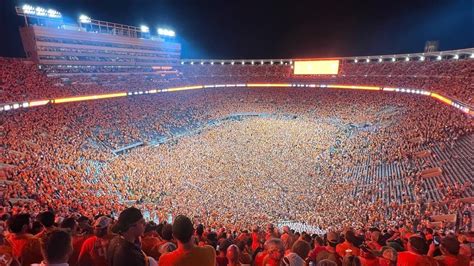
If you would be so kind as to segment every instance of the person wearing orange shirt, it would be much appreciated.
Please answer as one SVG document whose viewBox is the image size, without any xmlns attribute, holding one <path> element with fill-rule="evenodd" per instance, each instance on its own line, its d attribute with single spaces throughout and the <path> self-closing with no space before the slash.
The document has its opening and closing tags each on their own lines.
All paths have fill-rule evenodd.
<svg viewBox="0 0 474 266">
<path fill-rule="evenodd" d="M 31 220 L 29 214 L 17 214 L 9 218 L 7 223 L 9 230 L 12 233 L 8 236 L 7 241 L 11 244 L 13 256 L 19 261 L 21 265 L 29 265 L 38 262 L 42 260 L 42 256 L 40 250 L 39 240 L 32 235 L 27 233 L 31 226 Z"/>
<path fill-rule="evenodd" d="M 425 265 L 428 266 L 433 265 L 437 265 L 437 262 L 433 260 L 434 259 L 425 255 L 428 250 L 428 246 L 423 238 L 416 235 L 412 235 L 408 240 L 407 247 L 407 251 L 402 252 L 398 253 L 397 266 Z"/>
<path fill-rule="evenodd" d="M 196 246 L 195 242 L 193 238 L 194 230 L 192 222 L 188 217 L 179 214 L 176 218 L 173 224 L 173 237 L 178 241 L 178 247 L 175 251 L 162 255 L 159 260 L 158 265 L 165 266 L 214 266 L 216 263 L 216 252 L 213 247 L 207 245 L 202 247 Z"/>
<path fill-rule="evenodd" d="M 340 257 L 344 257 L 346 254 L 346 250 L 350 250 L 352 251 L 352 255 L 359 256 L 360 254 L 360 250 L 357 246 L 357 239 L 354 232 L 352 230 L 348 230 L 345 234 L 345 241 L 342 243 L 337 245 L 336 247 L 336 251 Z"/>
<path fill-rule="evenodd" d="M 441 253 L 444 255 L 435 257 L 433 258 L 442 266 L 469 266 L 469 258 L 460 254 L 459 255 L 460 248 L 460 244 L 458 240 L 453 236 L 447 236 L 441 240 L 440 247 Z M 428 256 L 432 256 L 436 247 L 434 243 L 432 243 L 428 252 Z"/>
<path fill-rule="evenodd" d="M 143 250 L 147 255 L 152 257 L 156 260 L 158 260 L 160 256 L 159 248 L 163 243 L 164 245 L 163 241 L 158 238 L 158 234 L 156 230 L 157 227 L 155 223 L 151 222 L 150 222 L 146 224 L 145 229 L 144 235 L 141 240 L 141 245 Z"/>
<path fill-rule="evenodd" d="M 84 265 L 99 266 L 103 266 L 107 265 L 106 254 L 109 242 L 113 235 L 108 234 L 108 227 L 110 226 L 112 219 L 106 216 L 101 216 L 95 221 L 94 226 L 94 235 L 86 239 L 83 244 L 80 251 L 78 259 L 78 265 L 80 266 Z"/>
</svg>

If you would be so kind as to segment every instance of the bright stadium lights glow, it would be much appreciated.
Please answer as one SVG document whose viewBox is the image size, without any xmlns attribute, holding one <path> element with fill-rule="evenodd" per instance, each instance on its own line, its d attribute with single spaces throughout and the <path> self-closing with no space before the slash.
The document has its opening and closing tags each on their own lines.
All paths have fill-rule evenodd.
<svg viewBox="0 0 474 266">
<path fill-rule="evenodd" d="M 184 65 L 184 63 L 185 62 L 181 61 L 181 65 Z"/>
<path fill-rule="evenodd" d="M 48 12 L 48 17 L 53 18 L 61 18 L 61 16 L 60 12 L 57 11 L 53 9 L 48 9 L 47 14 Z"/>
<path fill-rule="evenodd" d="M 458 54 L 454 55 L 453 59 L 454 58 L 455 59 L 459 59 L 459 55 Z"/>
<path fill-rule="evenodd" d="M 221 65 L 224 65 L 224 62 L 222 60 Z"/>
<path fill-rule="evenodd" d="M 204 65 L 204 62 L 199 63 L 202 65 Z"/>
<path fill-rule="evenodd" d="M 176 35 L 174 31 L 167 29 L 159 28 L 158 27 L 157 32 L 159 35 L 171 37 L 175 37 L 175 35 Z"/>
<path fill-rule="evenodd" d="M 79 22 L 82 23 L 91 23 L 91 18 L 87 16 L 82 14 L 82 15 L 79 16 Z"/>
<path fill-rule="evenodd" d="M 234 65 L 235 62 L 233 61 L 232 60 L 231 65 Z"/>
<path fill-rule="evenodd" d="M 8 105 L 5 105 L 4 108 L 5 111 L 7 111 L 11 109 L 12 108 Z"/>
<path fill-rule="evenodd" d="M 244 65 L 245 63 L 245 61 L 242 61 L 241 64 Z"/>
<path fill-rule="evenodd" d="M 253 60 L 251 63 L 253 66 L 255 64 Z"/>
<path fill-rule="evenodd" d="M 25 14 L 30 14 L 34 15 L 35 14 L 35 10 L 33 6 L 26 4 L 22 6 L 22 9 Z"/>
<path fill-rule="evenodd" d="M 474 53 L 472 54 L 471 54 L 470 58 L 474 58 Z"/>
<path fill-rule="evenodd" d="M 410 58 L 408 57 L 406 57 L 405 61 L 410 61 Z"/>
<path fill-rule="evenodd" d="M 273 65 L 275 63 L 272 61 L 270 61 L 270 64 Z"/>
<path fill-rule="evenodd" d="M 261 65 L 265 64 L 264 63 L 264 61 L 261 61 Z"/>
<path fill-rule="evenodd" d="M 440 54 L 438 57 L 437 55 L 437 60 L 441 60 L 442 58 Z"/>
<path fill-rule="evenodd" d="M 370 61 L 370 59 L 367 58 L 366 61 L 368 64 Z"/>
<path fill-rule="evenodd" d="M 194 65 L 194 62 L 189 63 L 192 65 Z"/>
<path fill-rule="evenodd" d="M 357 63 L 358 63 L 358 59 L 355 59 L 354 62 Z"/>
<path fill-rule="evenodd" d="M 211 62 L 211 65 L 214 65 L 214 62 Z"/>
<path fill-rule="evenodd" d="M 392 62 L 395 62 L 396 60 L 396 58 L 392 58 Z"/>
<path fill-rule="evenodd" d="M 425 59 L 424 55 L 423 57 L 422 55 L 420 58 L 420 61 L 424 61 Z"/>
<path fill-rule="evenodd" d="M 36 7 L 35 10 L 35 15 L 40 16 L 47 16 L 47 10 L 41 7 Z"/>
<path fill-rule="evenodd" d="M 378 58 L 380 59 L 377 61 L 382 62 L 382 58 Z"/>
<path fill-rule="evenodd" d="M 280 64 L 283 65 L 283 61 L 280 61 Z"/>
<path fill-rule="evenodd" d="M 141 25 L 140 28 L 141 32 L 146 33 L 150 32 L 149 31 L 149 27 L 145 25 Z"/>
</svg>

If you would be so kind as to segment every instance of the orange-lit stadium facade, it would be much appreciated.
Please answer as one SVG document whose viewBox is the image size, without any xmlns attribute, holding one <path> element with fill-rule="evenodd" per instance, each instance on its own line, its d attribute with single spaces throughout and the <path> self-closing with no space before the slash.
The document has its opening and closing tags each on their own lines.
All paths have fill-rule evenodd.
<svg viewBox="0 0 474 266">
<path fill-rule="evenodd" d="M 232 88 L 245 87 L 250 89 L 259 88 L 318 88 L 322 89 L 326 88 L 335 89 L 356 90 L 379 91 L 416 94 L 431 97 L 442 103 L 452 106 L 467 114 L 474 116 L 474 109 L 460 102 L 441 95 L 437 93 L 424 90 L 403 88 L 398 88 L 371 86 L 346 85 L 328 84 L 285 83 L 250 83 L 246 84 L 229 84 L 199 85 L 158 89 L 139 91 L 120 92 L 114 93 L 91 95 L 68 97 L 45 100 L 32 101 L 28 102 L 7 104 L 0 106 L 0 111 L 5 111 L 51 104 L 59 104 L 73 102 L 96 100 L 130 96 L 145 95 L 160 93 L 202 89 L 221 88 Z"/>
</svg>

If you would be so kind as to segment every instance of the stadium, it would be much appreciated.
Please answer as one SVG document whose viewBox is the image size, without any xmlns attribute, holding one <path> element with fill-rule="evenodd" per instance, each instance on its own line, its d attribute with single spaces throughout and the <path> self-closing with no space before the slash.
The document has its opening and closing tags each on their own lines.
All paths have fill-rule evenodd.
<svg viewBox="0 0 474 266">
<path fill-rule="evenodd" d="M 56 265 L 60 263 L 77 265 L 472 265 L 474 178 L 474 47 L 439 51 L 435 42 L 428 42 L 423 52 L 354 56 L 229 59 L 188 59 L 182 57 L 182 46 L 175 31 L 166 27 L 133 26 L 99 20 L 80 13 L 73 22 L 58 10 L 30 4 L 15 6 L 24 57 L 0 57 L 0 180 L 2 187 L 0 254 L 7 265 Z"/>
</svg>

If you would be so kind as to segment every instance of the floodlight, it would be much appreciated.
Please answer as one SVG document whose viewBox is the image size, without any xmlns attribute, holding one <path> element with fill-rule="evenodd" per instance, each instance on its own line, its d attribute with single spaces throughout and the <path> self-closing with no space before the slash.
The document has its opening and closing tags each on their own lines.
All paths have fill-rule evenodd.
<svg viewBox="0 0 474 266">
<path fill-rule="evenodd" d="M 406 57 L 405 61 L 410 61 L 410 58 L 408 57 Z"/>
<path fill-rule="evenodd" d="M 161 35 L 166 36 L 173 37 L 175 36 L 175 32 L 171 30 L 160 28 L 158 28 L 157 31 L 158 34 Z"/>
<path fill-rule="evenodd" d="M 241 64 L 244 65 L 245 63 L 245 61 L 242 61 Z"/>
<path fill-rule="evenodd" d="M 35 10 L 33 6 L 26 4 L 22 6 L 23 12 L 26 14 L 35 14 Z"/>
<path fill-rule="evenodd" d="M 234 65 L 234 61 L 233 62 L 232 60 L 231 65 Z"/>
<path fill-rule="evenodd" d="M 273 65 L 275 63 L 272 61 L 270 61 L 270 64 Z"/>
<path fill-rule="evenodd" d="M 470 58 L 474 58 L 474 53 L 472 54 L 471 54 Z"/>
<path fill-rule="evenodd" d="M 14 103 L 13 105 L 13 109 L 17 109 L 21 106 L 17 103 Z"/>
<path fill-rule="evenodd" d="M 264 61 L 261 61 L 261 65 L 265 64 L 264 63 Z"/>
<path fill-rule="evenodd" d="M 82 14 L 82 15 L 79 16 L 79 19 L 80 23 L 91 23 L 91 18 L 87 16 Z"/>
<path fill-rule="evenodd" d="M 382 58 L 378 58 L 380 59 L 377 61 L 382 62 Z"/>
<path fill-rule="evenodd" d="M 283 65 L 283 61 L 279 61 L 281 62 L 279 63 Z"/>
<path fill-rule="evenodd" d="M 202 65 L 205 63 L 203 62 L 199 63 Z"/>
<path fill-rule="evenodd" d="M 396 58 L 392 58 L 392 62 L 395 62 L 396 60 Z"/>
<path fill-rule="evenodd" d="M 189 63 L 192 65 L 194 65 L 194 62 Z"/>
<path fill-rule="evenodd" d="M 211 65 L 214 65 L 214 62 L 211 62 Z"/>
<path fill-rule="evenodd" d="M 36 7 L 35 10 L 35 14 L 38 16 L 47 16 L 47 10 L 41 7 Z"/>
<path fill-rule="evenodd" d="M 222 60 L 221 65 L 224 65 L 224 61 L 223 62 Z"/>
<path fill-rule="evenodd" d="M 354 62 L 357 63 L 358 61 L 358 59 L 355 59 Z"/>
<path fill-rule="evenodd" d="M 61 16 L 60 12 L 57 11 L 53 9 L 48 9 L 47 14 L 48 12 L 48 17 L 53 18 L 61 18 Z"/>
<path fill-rule="evenodd" d="M 181 61 L 181 65 L 184 65 L 184 63 L 185 62 Z"/>
<path fill-rule="evenodd" d="M 442 58 L 440 54 L 438 57 L 437 55 L 437 60 L 441 60 Z"/>
<path fill-rule="evenodd" d="M 368 59 L 367 57 L 366 62 L 369 63 L 370 61 L 369 57 Z"/>
<path fill-rule="evenodd" d="M 4 108 L 5 111 L 7 111 L 11 109 L 12 108 L 8 105 L 5 105 Z"/>
<path fill-rule="evenodd" d="M 141 32 L 146 33 L 150 32 L 149 31 L 149 27 L 145 25 L 141 25 L 140 28 Z"/>
<path fill-rule="evenodd" d="M 459 59 L 459 55 L 458 54 L 454 55 L 453 59 L 454 58 L 455 59 Z"/>
<path fill-rule="evenodd" d="M 423 57 L 422 55 L 420 58 L 420 61 L 424 61 L 425 59 L 424 55 Z"/>
<path fill-rule="evenodd" d="M 254 65 L 254 61 L 252 61 L 251 64 Z"/>
</svg>

